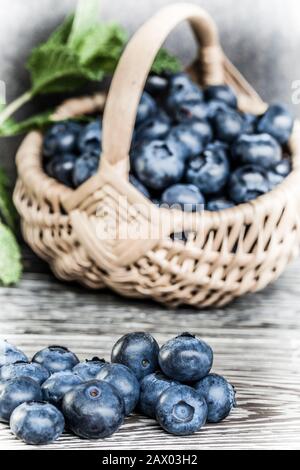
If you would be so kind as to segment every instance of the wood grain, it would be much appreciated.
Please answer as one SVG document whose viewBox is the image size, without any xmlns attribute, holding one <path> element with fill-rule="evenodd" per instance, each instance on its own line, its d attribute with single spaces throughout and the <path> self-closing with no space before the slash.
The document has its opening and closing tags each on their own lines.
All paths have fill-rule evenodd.
<svg viewBox="0 0 300 470">
<path fill-rule="evenodd" d="M 215 309 L 198 312 L 184 307 L 177 311 L 169 310 L 155 303 L 124 300 L 109 292 L 93 293 L 77 286 L 60 283 L 47 273 L 26 273 L 19 287 L 0 288 L 0 338 L 6 338 L 20 346 L 30 355 L 43 346 L 60 343 L 73 349 L 82 359 L 96 354 L 108 358 L 111 346 L 120 335 L 133 330 L 144 330 L 154 333 L 160 343 L 183 330 L 188 330 L 202 337 L 211 344 L 215 352 L 214 370 L 227 376 L 237 388 L 238 407 L 223 424 L 206 426 L 200 433 L 184 438 L 170 436 L 163 432 L 154 421 L 137 415 L 128 418 L 119 432 L 109 439 L 94 442 L 84 441 L 66 434 L 56 443 L 46 448 L 53 449 L 179 449 L 300 449 L 300 307 L 299 302 L 300 264 L 297 260 L 277 283 L 260 293 L 244 297 L 224 309 Z M 6 425 L 0 425 L 0 449 L 19 449 L 28 448 L 12 436 Z M 35 263 L 31 260 L 28 264 L 33 271 Z"/>
</svg>

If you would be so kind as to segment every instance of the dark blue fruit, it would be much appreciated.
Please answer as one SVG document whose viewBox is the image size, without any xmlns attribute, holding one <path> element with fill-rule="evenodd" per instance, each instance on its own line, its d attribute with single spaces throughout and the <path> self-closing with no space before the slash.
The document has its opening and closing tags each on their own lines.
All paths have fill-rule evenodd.
<svg viewBox="0 0 300 470">
<path fill-rule="evenodd" d="M 168 79 L 165 77 L 157 75 L 150 75 L 147 80 L 145 87 L 145 89 L 148 93 L 154 97 L 159 97 L 166 93 L 169 85 Z"/>
<path fill-rule="evenodd" d="M 125 414 L 127 415 L 131 414 L 134 410 L 138 402 L 140 393 L 140 386 L 138 381 L 134 373 L 127 367 L 122 364 L 105 364 L 102 368 L 98 374 L 97 377 L 98 380 L 102 380 L 108 383 L 114 387 L 117 391 L 121 398 L 123 398 L 125 407 Z"/>
<path fill-rule="evenodd" d="M 22 362 L 18 362 L 14 364 L 7 364 L 0 368 L 0 381 L 4 381 L 11 380 L 18 377 L 28 377 L 36 381 L 40 385 L 47 380 L 50 374 L 48 370 L 39 364 L 35 363 Z"/>
<path fill-rule="evenodd" d="M 7 364 L 12 364 L 21 361 L 28 362 L 28 359 L 26 355 L 20 350 L 6 341 L 0 340 L 0 367 Z"/>
<path fill-rule="evenodd" d="M 169 110 L 174 110 L 184 102 L 193 101 L 203 101 L 203 93 L 201 89 L 193 82 L 187 74 L 183 73 L 179 73 L 171 76 L 169 82 L 168 96 L 166 100 L 166 105 Z"/>
<path fill-rule="evenodd" d="M 211 126 L 205 121 L 196 121 L 191 120 L 190 122 L 180 124 L 172 128 L 167 140 L 169 141 L 180 142 L 185 146 L 186 150 L 186 156 L 190 157 L 199 155 L 204 149 L 209 142 L 211 141 L 213 136 Z"/>
<path fill-rule="evenodd" d="M 290 173 L 292 169 L 290 161 L 286 159 L 284 159 L 268 171 L 268 178 L 272 189 L 278 185 L 283 182 L 283 181 Z"/>
<path fill-rule="evenodd" d="M 257 132 L 270 134 L 272 136 L 282 145 L 287 144 L 290 138 L 293 128 L 294 122 L 293 118 L 290 113 L 286 107 L 278 104 L 276 104 L 269 107 L 265 114 L 261 117 L 258 123 Z"/>
<path fill-rule="evenodd" d="M 160 141 L 153 141 L 137 148 L 133 157 L 133 164 L 135 172 L 139 180 L 149 188 L 156 190 L 163 190 L 169 186 L 180 181 L 184 173 L 184 166 L 185 148 L 181 143 L 176 144 L 172 142 Z"/>
<path fill-rule="evenodd" d="M 130 183 L 147 198 L 150 199 L 150 194 L 148 190 L 134 175 L 130 174 L 129 179 Z"/>
<path fill-rule="evenodd" d="M 244 113 L 243 116 L 245 124 L 244 129 L 244 133 L 247 134 L 255 134 L 256 132 L 257 122 L 258 118 L 257 115 L 255 115 L 248 113 Z"/>
<path fill-rule="evenodd" d="M 252 164 L 261 166 L 265 168 L 270 168 L 280 162 L 282 158 L 282 149 L 274 138 L 267 134 L 263 134 L 249 135 L 245 134 L 240 136 L 238 140 L 234 144 L 232 148 L 232 155 L 237 165 L 241 165 Z"/>
<path fill-rule="evenodd" d="M 208 408 L 208 422 L 213 423 L 217 423 L 225 419 L 230 413 L 232 409 L 236 406 L 235 393 L 233 386 L 224 378 L 216 374 L 210 374 L 195 384 L 195 388 L 206 401 Z"/>
<path fill-rule="evenodd" d="M 203 196 L 197 187 L 193 185 L 182 184 L 178 184 L 168 188 L 162 195 L 161 202 L 170 208 L 181 209 L 187 212 L 200 212 L 203 208 L 205 200 Z"/>
<path fill-rule="evenodd" d="M 183 334 L 170 340 L 161 347 L 159 354 L 159 364 L 161 369 L 166 376 L 175 380 L 188 383 L 197 381 L 204 377 L 210 372 L 213 361 L 213 352 L 210 346 L 203 341 L 188 333 L 183 333 Z"/>
<path fill-rule="evenodd" d="M 93 359 L 78 363 L 73 369 L 73 373 L 74 373 L 79 376 L 82 380 L 86 382 L 95 379 L 97 375 L 101 369 L 106 363 L 105 359 L 100 359 L 96 357 L 93 358 Z"/>
<path fill-rule="evenodd" d="M 72 432 L 81 438 L 92 439 L 98 439 L 110 436 L 119 429 L 123 423 L 125 415 L 124 401 L 119 395 L 116 389 L 108 383 L 98 380 L 94 380 L 78 386 L 66 394 L 63 399 L 62 409 L 68 425 Z"/>
<path fill-rule="evenodd" d="M 152 97 L 146 92 L 145 91 L 142 95 L 138 108 L 137 113 L 136 122 L 136 126 L 138 126 L 143 123 L 156 113 L 157 109 L 157 107 L 156 103 Z"/>
<path fill-rule="evenodd" d="M 232 88 L 226 85 L 214 85 L 212 86 L 208 86 L 205 90 L 205 99 L 208 101 L 213 101 L 211 100 L 219 101 L 224 103 L 228 106 L 232 108 L 237 108 L 238 104 L 238 102 L 237 97 Z"/>
<path fill-rule="evenodd" d="M 94 152 L 90 153 L 87 153 L 81 156 L 76 160 L 73 171 L 72 176 L 73 183 L 76 188 L 82 184 L 90 178 L 95 174 L 96 174 L 99 166 L 99 155 Z"/>
<path fill-rule="evenodd" d="M 46 167 L 46 171 L 48 175 L 54 178 L 63 184 L 69 187 L 73 187 L 73 173 L 77 158 L 75 154 L 65 154 L 60 156 L 59 156 L 50 161 Z"/>
<path fill-rule="evenodd" d="M 179 104 L 177 106 L 173 111 L 173 115 L 176 121 L 180 123 L 183 122 L 196 119 L 197 120 L 205 120 L 208 116 L 208 108 L 207 103 L 196 100 L 192 101 L 186 101 Z"/>
<path fill-rule="evenodd" d="M 156 417 L 158 422 L 165 431 L 175 435 L 190 435 L 200 430 L 206 422 L 207 418 L 207 404 L 200 394 L 190 387 L 182 385 L 179 385 L 168 388 L 162 393 L 158 401 L 156 408 Z"/>
<path fill-rule="evenodd" d="M 226 148 L 218 144 L 214 143 L 208 145 L 205 151 L 200 155 L 189 159 L 187 163 L 186 176 L 186 181 L 191 184 L 195 185 L 204 194 L 216 194 L 225 186 L 229 177 L 229 172 L 230 168 L 226 150 Z"/>
<path fill-rule="evenodd" d="M 102 124 L 98 118 L 97 120 L 90 123 L 85 126 L 81 132 L 79 136 L 79 149 L 81 153 L 88 153 L 95 152 L 99 155 L 101 151 L 102 145 Z"/>
<path fill-rule="evenodd" d="M 160 372 L 155 372 L 143 378 L 141 382 L 140 396 L 139 405 L 139 409 L 141 413 L 152 418 L 155 418 L 156 410 L 156 406 L 159 398 L 163 392 L 172 386 L 179 385 L 179 382 L 170 379 L 165 376 Z"/>
<path fill-rule="evenodd" d="M 232 200 L 237 204 L 245 203 L 255 199 L 271 190 L 271 187 L 266 170 L 261 167 L 252 165 L 247 165 L 236 170 L 232 175 L 229 181 L 228 188 L 229 195 L 231 200 Z"/>
<path fill-rule="evenodd" d="M 71 371 L 63 371 L 61 372 L 57 372 L 51 375 L 42 386 L 43 399 L 46 401 L 51 403 L 56 406 L 60 406 L 63 398 L 66 393 L 71 390 L 78 385 L 84 383 L 80 376 Z"/>
<path fill-rule="evenodd" d="M 27 444 L 34 445 L 45 445 L 55 441 L 60 437 L 64 429 L 64 418 L 61 412 L 51 404 L 40 402 L 30 402 L 28 403 L 24 403 L 14 410 L 10 420 L 10 426 L 12 431 L 16 436 Z"/>
<path fill-rule="evenodd" d="M 65 121 L 54 125 L 47 131 L 44 138 L 43 151 L 44 157 L 48 159 L 64 153 L 73 153 L 77 151 L 77 145 L 78 137 L 82 129 L 81 125 L 75 122 L 69 121 Z"/>
<path fill-rule="evenodd" d="M 32 361 L 40 364 L 46 368 L 51 374 L 62 371 L 68 370 L 72 370 L 75 365 L 79 363 L 77 356 L 66 348 L 61 346 L 50 346 L 36 353 L 33 358 Z"/>
<path fill-rule="evenodd" d="M 208 102 L 207 103 L 208 112 L 207 116 L 209 120 L 213 121 L 216 115 L 219 111 L 222 111 L 227 112 L 228 110 L 228 106 L 223 101 L 213 100 Z"/>
<path fill-rule="evenodd" d="M 224 198 L 218 198 L 214 199 L 211 199 L 211 200 L 207 202 L 206 209 L 206 210 L 214 212 L 219 211 L 220 211 L 234 207 L 235 205 L 233 202 L 228 200 Z"/>
<path fill-rule="evenodd" d="M 34 400 L 38 400 L 38 401 L 42 399 L 42 392 L 39 384 L 35 381 L 28 377 L 18 377 L 8 381 L 0 383 L 0 421 L 5 422 L 9 422 L 10 417 L 15 408 L 21 404 L 25 402 Z"/>
<path fill-rule="evenodd" d="M 245 122 L 241 115 L 236 111 L 228 109 L 227 111 L 221 111 L 217 112 L 213 120 L 213 122 L 216 138 L 220 140 L 225 142 L 230 143 L 234 142 L 244 131 L 245 126 Z"/>
<path fill-rule="evenodd" d="M 171 123 L 169 117 L 163 113 L 159 112 L 161 113 L 155 114 L 148 119 L 142 124 L 138 128 L 136 131 L 134 140 L 137 142 L 141 142 L 155 140 L 160 140 L 165 138 L 169 132 L 171 128 Z"/>
<path fill-rule="evenodd" d="M 118 363 L 123 364 L 133 371 L 136 376 L 139 380 L 157 370 L 158 366 L 158 359 L 159 347 L 155 339 L 150 334 L 143 332 L 133 332 L 125 335 L 119 339 L 112 349 L 111 359 L 113 363 Z"/>
</svg>

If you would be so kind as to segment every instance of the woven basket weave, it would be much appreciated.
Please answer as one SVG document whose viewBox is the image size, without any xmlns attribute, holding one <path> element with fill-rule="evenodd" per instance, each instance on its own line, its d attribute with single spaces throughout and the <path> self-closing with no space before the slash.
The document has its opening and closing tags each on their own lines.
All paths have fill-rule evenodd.
<svg viewBox="0 0 300 470">
<path fill-rule="evenodd" d="M 55 119 L 63 119 L 86 113 L 102 112 L 105 105 L 103 120 L 103 149 L 98 173 L 76 190 L 67 188 L 45 174 L 42 165 L 42 133 L 32 131 L 24 140 L 17 154 L 18 179 L 13 198 L 21 217 L 24 237 L 33 250 L 50 264 L 57 277 L 64 280 L 77 281 L 90 288 L 99 289 L 107 286 L 128 297 L 149 297 L 170 305 L 188 304 L 198 307 L 222 305 L 243 294 L 260 290 L 280 275 L 291 260 L 298 255 L 300 238 L 299 206 L 300 196 L 300 149 L 299 122 L 296 123 L 289 147 L 294 170 L 278 188 L 250 203 L 217 213 L 204 212 L 183 217 L 183 212 L 157 208 L 128 182 L 129 152 L 138 104 L 150 69 L 157 52 L 172 29 L 184 20 L 188 19 L 201 46 L 197 60 L 188 70 L 200 85 L 227 83 L 234 88 L 238 96 L 240 110 L 260 114 L 266 109 L 266 105 L 225 56 L 219 44 L 216 26 L 207 13 L 197 6 L 186 4 L 176 4 L 163 9 L 146 23 L 134 36 L 126 48 L 115 73 L 107 99 L 104 95 L 68 100 L 56 112 Z M 141 239 L 123 234 L 124 226 L 144 233 Z M 102 235 L 109 232 L 112 223 L 117 217 L 117 238 Z M 175 240 L 172 234 L 183 231 L 189 232 L 186 242 Z M 160 236 L 148 235 L 153 227 L 160 227 Z M 122 203 L 125 196 L 128 206 Z"/>
</svg>

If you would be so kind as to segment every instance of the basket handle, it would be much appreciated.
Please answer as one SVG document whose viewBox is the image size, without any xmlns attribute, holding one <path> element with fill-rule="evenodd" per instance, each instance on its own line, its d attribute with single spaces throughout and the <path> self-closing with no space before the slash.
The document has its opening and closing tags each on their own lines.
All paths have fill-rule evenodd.
<svg viewBox="0 0 300 470">
<path fill-rule="evenodd" d="M 103 118 L 103 140 L 102 144 L 103 150 L 101 161 L 105 167 L 105 162 L 114 165 L 123 162 L 127 164 L 121 166 L 123 172 L 129 164 L 129 154 L 137 110 L 145 84 L 153 63 L 157 54 L 170 32 L 179 24 L 185 20 L 189 20 L 198 41 L 202 46 L 199 52 L 199 58 L 202 65 L 202 71 L 205 83 L 210 84 L 219 84 L 224 82 L 223 65 L 223 54 L 219 42 L 217 28 L 214 22 L 207 12 L 195 5 L 186 3 L 180 3 L 165 7 L 144 24 L 134 35 L 128 44 L 119 62 L 112 81 L 107 100 Z"/>
</svg>

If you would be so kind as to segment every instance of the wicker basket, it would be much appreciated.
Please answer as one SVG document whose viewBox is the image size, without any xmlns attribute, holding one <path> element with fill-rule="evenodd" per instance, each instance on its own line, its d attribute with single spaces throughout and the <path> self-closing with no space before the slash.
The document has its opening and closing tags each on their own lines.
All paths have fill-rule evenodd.
<svg viewBox="0 0 300 470">
<path fill-rule="evenodd" d="M 57 277 L 64 280 L 77 281 L 90 288 L 99 289 L 107 286 L 123 295 L 131 297 L 149 297 L 170 305 L 188 304 L 197 307 L 223 305 L 243 294 L 260 290 L 280 275 L 291 260 L 298 255 L 300 238 L 299 208 L 300 194 L 300 146 L 299 123 L 296 123 L 289 147 L 293 163 L 293 172 L 278 188 L 250 203 L 217 213 L 205 212 L 183 217 L 183 212 L 157 208 L 128 182 L 129 154 L 137 107 L 153 60 L 171 30 L 184 20 L 189 21 L 201 46 L 198 59 L 188 70 L 201 85 L 227 83 L 236 90 L 240 110 L 260 114 L 267 108 L 255 92 L 224 55 L 219 44 L 216 26 L 208 14 L 199 7 L 189 4 L 176 4 L 163 9 L 146 23 L 134 36 L 128 45 L 118 65 L 107 99 L 102 95 L 69 100 L 58 109 L 55 118 L 61 119 L 87 113 L 103 112 L 103 150 L 98 173 L 76 190 L 67 188 L 45 174 L 42 165 L 42 133 L 32 131 L 24 140 L 17 155 L 18 179 L 14 194 L 14 201 L 22 219 L 22 228 L 25 239 L 35 252 L 49 263 Z M 124 235 L 124 226 L 142 230 L 145 236 L 133 237 Z M 190 233 L 185 242 L 174 239 L 171 235 L 184 230 Z M 102 235 L 109 232 L 111 225 L 117 219 L 117 238 Z M 153 227 L 160 227 L 160 235 L 151 235 Z M 125 197 L 129 206 L 122 204 Z"/>
</svg>

